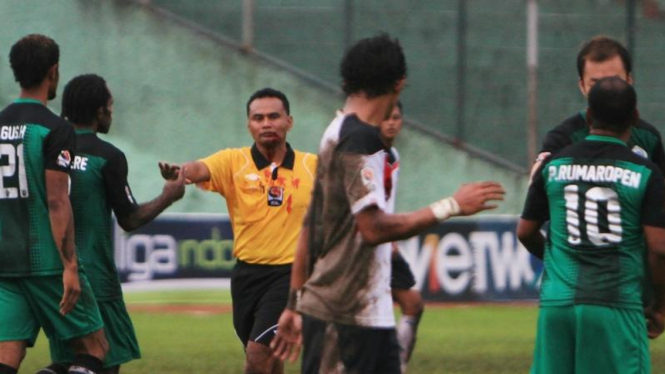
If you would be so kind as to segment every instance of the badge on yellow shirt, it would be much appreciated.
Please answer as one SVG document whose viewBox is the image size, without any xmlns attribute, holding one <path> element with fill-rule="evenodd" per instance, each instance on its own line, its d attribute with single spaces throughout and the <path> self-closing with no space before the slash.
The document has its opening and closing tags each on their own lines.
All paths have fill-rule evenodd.
<svg viewBox="0 0 665 374">
<path fill-rule="evenodd" d="M 273 186 L 268 189 L 268 205 L 271 206 L 281 206 L 283 202 L 284 192 L 284 188 L 280 186 Z"/>
</svg>

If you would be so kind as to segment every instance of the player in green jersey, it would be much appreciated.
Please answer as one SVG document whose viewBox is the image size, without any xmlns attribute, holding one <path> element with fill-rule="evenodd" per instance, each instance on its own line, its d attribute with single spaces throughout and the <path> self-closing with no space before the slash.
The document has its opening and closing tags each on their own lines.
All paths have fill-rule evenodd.
<svg viewBox="0 0 665 374">
<path fill-rule="evenodd" d="M 631 56 L 626 48 L 616 40 L 603 36 L 597 36 L 584 43 L 577 56 L 578 85 L 581 93 L 586 97 L 595 83 L 602 78 L 617 76 L 632 85 L 633 81 Z M 542 161 L 551 155 L 556 153 L 569 145 L 582 140 L 589 134 L 590 122 L 585 111 L 581 111 L 569 117 L 556 127 L 547 133 L 532 172 L 537 169 Z M 665 154 L 660 133 L 654 126 L 639 117 L 634 123 L 627 143 L 633 152 L 652 161 L 665 173 Z"/>
<path fill-rule="evenodd" d="M 74 243 L 74 227 L 71 207 L 68 194 L 69 176 L 76 140 L 72 126 L 54 114 L 46 106 L 47 100 L 54 99 L 59 79 L 59 46 L 47 36 L 33 34 L 23 38 L 13 45 L 9 57 L 16 81 L 21 85 L 20 98 L 0 112 L 0 374 L 13 374 L 17 372 L 28 346 L 32 346 L 41 326 L 49 337 L 69 342 L 75 354 L 69 373 L 89 374 L 99 372 L 107 350 L 102 321 L 89 283 L 78 261 Z"/>
<path fill-rule="evenodd" d="M 110 349 L 103 366 L 103 374 L 119 373 L 121 364 L 140 358 L 140 351 L 133 327 L 125 306 L 114 258 L 112 211 L 116 215 L 119 225 L 127 231 L 132 231 L 150 222 L 165 209 L 184 195 L 185 187 L 184 173 L 180 173 L 178 178 L 165 183 L 161 194 L 152 201 L 138 205 L 127 182 L 128 167 L 125 155 L 116 147 L 98 137 L 97 133 L 107 134 L 112 122 L 113 98 L 103 78 L 93 74 L 77 76 L 67 84 L 63 93 L 62 116 L 74 124 L 77 141 L 76 155 L 72 161 L 72 202 L 76 232 L 76 244 L 81 260 L 88 271 L 90 282 L 104 322 L 106 335 Z M 50 339 L 52 365 L 39 373 L 64 373 L 73 356 L 73 352 L 61 341 Z"/>
<path fill-rule="evenodd" d="M 626 81 L 618 77 L 601 78 L 588 93 L 589 113 L 592 119 L 590 134 L 586 139 L 563 149 L 546 162 L 535 174 L 517 230 L 519 239 L 532 254 L 544 259 L 537 338 L 531 373 L 650 373 L 651 369 L 647 337 L 657 337 L 663 330 L 665 269 L 662 265 L 665 254 L 664 179 L 657 165 L 631 151 L 627 144 L 633 124 L 637 118 L 635 90 Z M 642 298 L 650 282 L 655 289 L 653 310 L 648 316 L 649 326 L 645 321 Z M 540 232 L 541 224 L 550 220 L 547 239 Z"/>
</svg>

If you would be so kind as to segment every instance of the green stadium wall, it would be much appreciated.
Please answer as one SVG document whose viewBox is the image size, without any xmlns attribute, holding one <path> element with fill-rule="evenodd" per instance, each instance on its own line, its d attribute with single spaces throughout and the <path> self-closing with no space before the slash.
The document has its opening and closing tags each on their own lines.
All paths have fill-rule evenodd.
<svg viewBox="0 0 665 374">
<path fill-rule="evenodd" d="M 42 33 L 53 37 L 61 47 L 61 93 L 65 83 L 78 74 L 97 73 L 105 77 L 115 98 L 114 121 L 110 134 L 102 137 L 125 151 L 130 165 L 129 182 L 139 202 L 151 199 L 161 191 L 162 183 L 157 166 L 158 161 L 182 162 L 203 157 L 223 148 L 251 145 L 251 139 L 246 128 L 245 100 L 256 90 L 268 86 L 283 90 L 290 99 L 295 125 L 288 138 L 294 148 L 316 153 L 321 135 L 337 109 L 343 105 L 342 97 L 256 55 L 241 52 L 238 48 L 178 23 L 131 1 L 73 0 L 48 1 L 26 0 L 0 2 L 4 31 L 0 36 L 0 48 L 4 57 L 0 61 L 0 105 L 5 106 L 15 99 L 18 90 L 6 57 L 12 44 L 27 33 Z M 406 126 L 396 145 L 402 158 L 397 211 L 416 209 L 453 192 L 461 182 L 492 179 L 502 182 L 508 192 L 506 200 L 495 213 L 518 214 L 524 198 L 527 183 L 526 174 L 509 170 L 472 155 L 417 129 Z M 173 212 L 226 212 L 222 197 L 190 187 L 184 199 L 168 209 Z M 59 114 L 60 102 L 58 98 L 48 105 Z M 330 56 L 335 61 L 342 56 Z"/>
</svg>

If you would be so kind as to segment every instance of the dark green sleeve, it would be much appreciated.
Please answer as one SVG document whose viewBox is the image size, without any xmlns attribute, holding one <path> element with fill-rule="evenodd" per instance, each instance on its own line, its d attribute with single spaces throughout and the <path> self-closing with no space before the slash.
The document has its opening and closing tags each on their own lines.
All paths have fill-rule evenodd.
<svg viewBox="0 0 665 374">
<path fill-rule="evenodd" d="M 527 220 L 541 222 L 549 221 L 549 204 L 545 188 L 545 183 L 543 175 L 543 171 L 546 165 L 544 163 L 537 171 L 529 188 L 526 200 L 521 217 Z"/>
<path fill-rule="evenodd" d="M 664 191 L 665 187 L 662 173 L 658 170 L 654 170 L 647 185 L 643 202 L 642 207 L 641 221 L 644 226 L 665 227 L 665 206 Z"/>
<path fill-rule="evenodd" d="M 117 216 L 125 216 L 135 211 L 138 206 L 127 181 L 128 171 L 127 161 L 125 155 L 121 152 L 117 152 L 109 159 L 102 172 L 108 201 L 111 208 Z"/>
<path fill-rule="evenodd" d="M 55 128 L 49 132 L 45 139 L 43 146 L 44 165 L 45 169 L 65 172 L 69 173 L 71 167 L 71 163 L 74 158 L 74 151 L 76 148 L 76 136 L 72 125 L 62 125 Z"/>
<path fill-rule="evenodd" d="M 665 174 L 665 152 L 663 148 L 662 140 L 660 136 L 658 136 L 658 139 L 652 154 L 652 160 L 658 167 L 661 172 Z"/>
</svg>

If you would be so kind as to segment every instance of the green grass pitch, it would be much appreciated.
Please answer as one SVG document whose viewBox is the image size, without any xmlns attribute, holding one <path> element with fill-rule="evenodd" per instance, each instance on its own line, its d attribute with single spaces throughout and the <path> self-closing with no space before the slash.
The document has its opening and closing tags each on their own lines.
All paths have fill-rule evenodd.
<svg viewBox="0 0 665 374">
<path fill-rule="evenodd" d="M 126 295 L 127 304 L 134 309 L 131 313 L 142 349 L 143 359 L 129 363 L 120 372 L 127 374 L 167 374 L 242 373 L 243 361 L 243 352 L 233 330 L 230 312 L 209 313 L 204 311 L 164 313 L 144 310 L 155 307 L 169 306 L 211 305 L 227 309 L 230 304 L 230 294 L 224 291 L 179 291 L 175 292 L 151 292 L 131 293 Z M 419 331 L 417 344 L 410 368 L 411 374 L 454 373 L 472 374 L 477 373 L 527 373 L 531 363 L 537 314 L 537 305 L 496 305 L 442 307 L 431 305 L 426 310 Z M 47 345 L 42 334 L 36 346 L 30 350 L 19 373 L 32 374 L 49 362 Z M 665 336 L 651 343 L 653 373 L 665 373 Z M 298 364 L 287 364 L 287 373 L 299 373 Z"/>
</svg>

